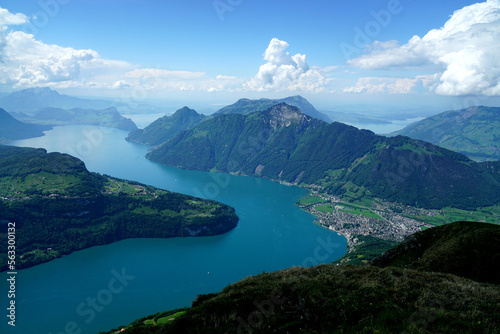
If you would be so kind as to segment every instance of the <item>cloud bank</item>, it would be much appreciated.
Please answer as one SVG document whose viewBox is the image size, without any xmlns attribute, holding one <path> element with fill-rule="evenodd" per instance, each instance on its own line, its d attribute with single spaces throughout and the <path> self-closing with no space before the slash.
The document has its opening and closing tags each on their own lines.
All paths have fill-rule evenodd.
<svg viewBox="0 0 500 334">
<path fill-rule="evenodd" d="M 89 49 L 77 49 L 46 44 L 35 39 L 33 35 L 20 31 L 9 31 L 7 26 L 20 25 L 30 21 L 24 14 L 13 14 L 0 7 L 0 83 L 16 88 L 22 88 L 38 86 L 71 87 L 81 87 L 85 86 L 102 88 L 108 84 L 102 77 L 102 72 L 113 73 L 131 67 L 127 62 L 104 60 L 96 51 Z"/>
<path fill-rule="evenodd" d="M 441 28 L 431 30 L 422 37 L 415 36 L 402 46 L 396 41 L 377 41 L 367 46 L 364 55 L 349 60 L 346 66 L 330 66 L 326 67 L 310 66 L 306 55 L 298 53 L 293 55 L 288 52 L 289 43 L 277 38 L 272 39 L 263 54 L 263 63 L 252 77 L 237 77 L 224 73 L 210 77 L 204 72 L 182 71 L 157 68 L 146 68 L 123 61 L 103 59 L 96 50 L 88 49 L 79 49 L 46 44 L 25 32 L 10 28 L 29 23 L 29 18 L 23 14 L 14 14 L 0 7 L 0 85 L 11 88 L 25 88 L 39 86 L 47 86 L 58 89 L 67 88 L 96 89 L 126 94 L 134 90 L 160 95 L 174 92 L 261 92 L 318 93 L 407 94 L 422 91 L 430 91 L 444 96 L 479 95 L 500 96 L 500 0 L 489 0 L 458 9 Z"/>
<path fill-rule="evenodd" d="M 387 78 L 369 77 L 359 78 L 355 86 L 345 88 L 342 92 L 349 93 L 356 93 L 379 94 L 406 94 L 411 93 L 413 88 L 418 84 L 419 79 L 401 78 Z"/>
<path fill-rule="evenodd" d="M 431 90 L 438 94 L 455 96 L 473 94 L 495 96 L 500 95 L 500 68 L 499 64 L 500 44 L 500 0 L 487 0 L 486 2 L 474 4 L 455 11 L 442 28 L 429 31 L 424 37 L 415 36 L 409 40 L 407 44 L 400 46 L 397 41 L 375 42 L 368 47 L 369 53 L 348 61 L 348 65 L 369 70 L 418 69 L 423 70 L 437 67 L 441 70 L 434 74 L 433 82 L 430 86 Z"/>
</svg>

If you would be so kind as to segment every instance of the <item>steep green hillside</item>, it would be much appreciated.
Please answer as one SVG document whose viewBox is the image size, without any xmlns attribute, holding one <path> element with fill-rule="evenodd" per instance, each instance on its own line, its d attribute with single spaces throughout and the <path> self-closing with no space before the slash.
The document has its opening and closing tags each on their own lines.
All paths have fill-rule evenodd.
<svg viewBox="0 0 500 334">
<path fill-rule="evenodd" d="M 293 268 L 246 278 L 225 288 L 221 292 L 198 296 L 190 308 L 161 313 L 141 319 L 128 326 L 122 326 L 108 333 L 113 333 L 125 328 L 126 332 L 134 334 L 151 333 L 497 333 L 500 329 L 500 320 L 497 315 L 500 311 L 500 286 L 496 284 L 479 283 L 478 281 L 489 281 L 490 274 L 499 266 L 491 256 L 500 254 L 498 239 L 499 226 L 473 223 L 454 223 L 450 225 L 421 232 L 416 238 L 424 241 L 425 245 L 413 242 L 412 249 L 433 250 L 433 257 L 444 263 L 453 263 L 457 272 L 468 275 L 467 270 L 477 261 L 484 263 L 491 259 L 489 269 L 483 273 L 478 270 L 477 281 L 447 273 L 447 267 L 408 269 L 392 267 L 324 265 L 308 268 Z M 443 245 L 461 243 L 465 251 Z M 404 244 L 388 252 L 405 249 Z M 464 262 L 463 253 L 468 253 Z"/>
<path fill-rule="evenodd" d="M 7 270 L 7 238 L 8 228 L 15 225 L 16 245 L 16 258 L 15 268 L 19 269 L 31 266 L 92 246 L 106 244 L 128 238 L 160 238 L 215 235 L 224 233 L 235 227 L 238 220 L 233 208 L 217 202 L 204 200 L 159 189 L 134 182 L 122 180 L 89 172 L 82 161 L 66 154 L 48 153 L 42 149 L 21 148 L 5 146 L 0 146 L 0 247 L 1 270 Z"/>
<path fill-rule="evenodd" d="M 272 99 L 260 99 L 258 100 L 242 99 L 231 105 L 222 108 L 215 113 L 214 116 L 225 114 L 232 114 L 236 113 L 246 115 L 250 114 L 257 111 L 264 111 L 279 103 L 286 103 L 291 106 L 297 107 L 299 109 L 305 114 L 311 117 L 323 120 L 324 121 L 330 123 L 331 119 L 325 114 L 320 112 L 311 104 L 306 99 L 299 95 L 276 100 Z"/>
<path fill-rule="evenodd" d="M 3 141 L 23 139 L 31 138 L 36 137 L 43 136 L 43 132 L 52 128 L 49 126 L 36 125 L 32 124 L 27 124 L 19 121 L 13 117 L 6 111 L 0 108 L 0 143 L 3 139 Z"/>
<path fill-rule="evenodd" d="M 474 208 L 498 203 L 500 198 L 500 164 L 478 164 L 460 154 L 423 142 L 404 137 L 385 138 L 366 130 L 361 130 L 339 123 L 330 124 L 304 115 L 299 109 L 283 103 L 263 111 L 245 115 L 238 114 L 222 115 L 206 121 L 188 131 L 183 132 L 147 155 L 149 159 L 163 164 L 182 168 L 206 171 L 214 170 L 258 176 L 299 184 L 317 184 L 331 194 L 340 195 L 353 192 L 360 196 L 369 195 L 406 204 L 430 208 L 441 208 L 447 206 L 462 208 Z"/>
<path fill-rule="evenodd" d="M 392 135 L 404 135 L 416 139 L 424 140 L 448 149 L 462 153 L 476 160 L 500 160 L 500 108 L 496 107 L 491 107 L 478 106 L 465 109 L 444 112 L 410 125 Z"/>
<path fill-rule="evenodd" d="M 160 118 L 145 128 L 134 131 L 132 131 L 126 139 L 130 141 L 134 141 L 148 145 L 155 146 L 167 141 L 179 133 L 185 130 L 189 130 L 207 118 L 203 114 L 198 114 L 195 110 L 185 107 L 178 110 L 171 116 L 165 116 Z"/>
<path fill-rule="evenodd" d="M 500 284 L 500 275 L 498 269 L 500 265 L 500 226 L 491 224 L 470 222 L 458 222 L 415 233 L 398 246 L 386 252 L 381 256 L 373 260 L 371 264 L 382 267 L 391 266 L 395 267 L 416 269 L 422 271 L 432 271 L 452 274 L 482 282 Z"/>
</svg>

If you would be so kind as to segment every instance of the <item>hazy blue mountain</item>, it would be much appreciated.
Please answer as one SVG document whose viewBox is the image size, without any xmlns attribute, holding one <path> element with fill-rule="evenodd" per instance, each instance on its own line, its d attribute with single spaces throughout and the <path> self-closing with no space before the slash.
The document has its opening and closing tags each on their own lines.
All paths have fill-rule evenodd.
<svg viewBox="0 0 500 334">
<path fill-rule="evenodd" d="M 19 113 L 15 115 L 19 115 L 19 119 L 25 122 L 44 125 L 62 125 L 83 124 L 92 125 L 113 127 L 128 131 L 137 130 L 137 127 L 133 121 L 122 116 L 114 106 L 106 109 L 100 110 L 76 108 L 66 110 L 61 108 L 48 107 L 38 111 L 33 115 L 27 115 Z"/>
<path fill-rule="evenodd" d="M 330 124 L 303 114 L 298 108 L 282 103 L 262 112 L 257 112 L 247 115 L 238 114 L 220 115 L 201 123 L 192 129 L 181 133 L 148 154 L 149 159 L 163 164 L 182 168 L 206 171 L 212 170 L 258 176 L 299 184 L 303 183 L 321 185 L 328 193 L 340 195 L 346 192 L 371 195 L 393 201 L 430 208 L 441 208 L 447 206 L 470 208 L 498 203 L 500 196 L 500 163 L 479 164 L 462 155 L 425 142 L 400 136 L 391 138 L 376 135 L 372 132 L 339 123 Z"/>
<path fill-rule="evenodd" d="M 113 102 L 105 100 L 97 100 L 77 98 L 59 93 L 47 87 L 42 87 L 40 88 L 30 88 L 14 92 L 4 97 L 0 98 L 0 108 L 3 108 L 12 112 L 21 112 L 31 114 L 41 109 L 48 107 L 53 107 L 65 109 L 78 108 L 104 109 L 113 106 Z"/>
<path fill-rule="evenodd" d="M 390 135 L 404 135 L 416 139 L 424 140 L 448 149 L 462 153 L 476 160 L 500 160 L 500 107 L 493 107 L 476 106 L 460 110 L 447 111 L 412 124 Z"/>
<path fill-rule="evenodd" d="M 45 121 L 70 122 L 75 120 L 75 115 L 69 111 L 61 108 L 49 107 L 42 109 L 35 113 L 32 118 L 33 119 L 41 121 Z"/>
<path fill-rule="evenodd" d="M 231 105 L 222 108 L 215 113 L 214 116 L 222 114 L 231 114 L 236 113 L 246 115 L 258 111 L 263 111 L 268 109 L 274 105 L 285 102 L 289 105 L 297 107 L 305 114 L 314 118 L 320 119 L 326 122 L 331 123 L 330 117 L 320 112 L 304 98 L 298 95 L 297 96 L 293 96 L 282 99 L 260 99 L 258 100 L 242 99 Z"/>
<path fill-rule="evenodd" d="M 170 116 L 165 116 L 160 118 L 145 128 L 134 131 L 132 131 L 126 139 L 130 141 L 133 141 L 153 146 L 158 145 L 169 140 L 182 131 L 191 129 L 192 128 L 207 118 L 206 116 L 198 113 L 194 110 L 187 107 L 183 107 Z"/>
<path fill-rule="evenodd" d="M 0 141 L 4 141 L 24 139 L 36 137 L 43 136 L 43 132 L 52 128 L 49 126 L 37 125 L 31 124 L 27 124 L 19 121 L 13 117 L 6 111 L 0 108 Z"/>
</svg>

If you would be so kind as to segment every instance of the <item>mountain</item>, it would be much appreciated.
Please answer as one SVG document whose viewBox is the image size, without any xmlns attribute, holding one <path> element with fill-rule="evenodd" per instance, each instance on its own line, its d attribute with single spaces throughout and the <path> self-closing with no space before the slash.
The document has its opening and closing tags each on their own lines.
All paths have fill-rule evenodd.
<svg viewBox="0 0 500 334">
<path fill-rule="evenodd" d="M 61 94 L 47 87 L 37 87 L 14 92 L 0 99 L 0 108 L 3 108 L 12 112 L 21 112 L 29 114 L 32 114 L 36 111 L 44 108 L 51 107 L 66 109 L 77 108 L 103 109 L 111 107 L 114 104 L 110 101 L 100 100 L 83 99 Z"/>
<path fill-rule="evenodd" d="M 485 223 L 467 222 L 458 222 L 418 232 L 405 239 L 402 243 L 386 252 L 372 261 L 372 265 L 383 267 L 396 267 L 453 274 L 458 276 L 472 279 L 476 281 L 495 284 L 500 284 L 500 276 L 497 271 L 500 266 L 500 226 Z"/>
<path fill-rule="evenodd" d="M 152 146 L 157 146 L 169 140 L 184 130 L 188 130 L 205 120 L 225 114 L 240 114 L 247 115 L 254 112 L 266 110 L 274 105 L 285 102 L 289 104 L 297 107 L 306 114 L 312 117 L 325 120 L 327 122 L 331 121 L 328 116 L 316 110 L 307 100 L 300 96 L 294 96 L 279 100 L 263 99 L 257 100 L 241 99 L 234 104 L 221 109 L 209 117 L 198 113 L 194 110 L 187 107 L 177 110 L 173 115 L 161 117 L 144 129 L 131 132 L 126 139 Z"/>
<path fill-rule="evenodd" d="M 377 266 L 323 265 L 307 268 L 295 267 L 275 272 L 251 276 L 224 288 L 221 292 L 198 296 L 189 308 L 161 313 L 138 320 L 128 326 L 121 326 L 108 333 L 115 333 L 125 328 L 129 334 L 153 333 L 496 333 L 500 327 L 498 315 L 500 311 L 500 285 L 480 283 L 489 280 L 490 275 L 498 268 L 498 255 L 500 251 L 498 240 L 500 226 L 466 222 L 461 222 L 420 232 L 416 239 L 425 241 L 425 245 L 412 244 L 420 250 L 432 251 L 429 261 L 443 263 L 446 267 L 402 268 L 402 264 L 410 262 L 405 258 L 405 244 L 400 245 L 397 253 L 401 254 L 400 266 Z M 483 275 L 481 271 L 476 272 L 478 281 L 448 273 L 446 264 L 451 264 L 458 273 L 467 273 L 471 265 L 474 270 L 479 268 L 475 263 L 485 264 L 490 261 Z"/>
<path fill-rule="evenodd" d="M 323 187 L 329 194 L 340 195 L 348 192 L 377 197 L 396 202 L 428 208 L 441 208 L 447 206 L 467 209 L 496 204 L 500 198 L 500 163 L 476 163 L 465 156 L 428 143 L 400 136 L 391 138 L 376 135 L 372 132 L 339 123 L 330 124 L 303 114 L 298 108 L 282 103 L 266 110 L 247 115 L 237 114 L 221 115 L 201 123 L 192 129 L 181 133 L 148 154 L 149 159 L 169 166 L 206 171 L 214 170 L 263 177 L 298 184 L 313 184 Z"/>
<path fill-rule="evenodd" d="M 404 135 L 416 139 L 425 140 L 442 147 L 462 153 L 475 160 L 500 160 L 500 107 L 494 107 L 474 106 L 466 109 L 447 111 L 412 124 L 390 135 Z"/>
<path fill-rule="evenodd" d="M 306 99 L 298 95 L 277 100 L 271 99 L 260 99 L 258 100 L 242 99 L 231 105 L 222 108 L 213 114 L 215 116 L 223 114 L 232 114 L 236 113 L 246 115 L 258 111 L 264 111 L 277 104 L 284 103 L 298 108 L 305 114 L 311 117 L 323 120 L 324 121 L 330 123 L 331 121 L 330 117 L 316 110 Z"/>
<path fill-rule="evenodd" d="M 194 110 L 187 107 L 183 107 L 170 116 L 165 116 L 160 118 L 145 128 L 133 131 L 129 135 L 126 139 L 130 141 L 134 141 L 148 145 L 155 146 L 169 140 L 182 131 L 190 129 L 206 119 L 206 115 L 199 114 Z"/>
<path fill-rule="evenodd" d="M 5 141 L 14 140 L 24 139 L 43 136 L 43 131 L 51 130 L 50 126 L 37 125 L 24 123 L 17 120 L 13 117 L 6 111 L 0 108 L 0 141 L 5 140 Z"/>
<path fill-rule="evenodd" d="M 159 238 L 205 236 L 223 234 L 236 227 L 238 220 L 233 208 L 220 203 L 171 192 L 131 181 L 124 180 L 89 172 L 82 161 L 67 154 L 49 153 L 42 149 L 24 148 L 0 145 L 0 262 L 1 270 L 12 269 L 7 266 L 8 234 L 8 227 L 15 227 L 16 245 L 15 269 L 19 269 L 28 267 L 66 255 L 74 251 L 98 245 L 107 244 L 129 238 Z"/>
<path fill-rule="evenodd" d="M 114 106 L 103 110 L 86 109 L 80 108 L 75 108 L 67 110 L 60 108 L 48 107 L 40 110 L 31 115 L 27 115 L 23 113 L 16 113 L 15 115 L 22 121 L 33 124 L 46 125 L 50 125 L 54 126 L 59 125 L 70 125 L 81 124 L 101 126 L 114 127 L 122 130 L 129 131 L 137 130 L 136 124 L 130 119 L 122 116 Z"/>
</svg>

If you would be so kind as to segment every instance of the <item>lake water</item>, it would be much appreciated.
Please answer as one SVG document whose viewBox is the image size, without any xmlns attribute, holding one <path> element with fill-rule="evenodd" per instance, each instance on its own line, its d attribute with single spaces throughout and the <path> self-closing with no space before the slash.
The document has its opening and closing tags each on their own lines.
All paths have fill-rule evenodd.
<svg viewBox="0 0 500 334">
<path fill-rule="evenodd" d="M 41 265 L 18 271 L 16 285 L 16 327 L 7 326 L 7 317 L 2 315 L 1 333 L 33 334 L 38 333 L 94 333 L 114 328 L 153 313 L 190 305 L 197 295 L 219 291 L 227 285 L 248 276 L 277 270 L 297 265 L 310 265 L 334 261 L 346 252 L 346 239 L 313 223 L 314 218 L 293 204 L 307 193 L 302 188 L 286 186 L 263 179 L 183 170 L 162 166 L 145 159 L 148 147 L 124 141 L 127 133 L 121 130 L 91 126 L 66 126 L 54 128 L 43 137 L 13 142 L 16 146 L 42 147 L 50 151 L 69 153 L 83 160 L 89 170 L 122 178 L 134 180 L 169 190 L 220 201 L 234 207 L 240 220 L 237 228 L 224 235 L 213 237 L 161 239 L 130 239 L 109 245 L 90 248 Z M 1 290 L 8 291 L 5 278 Z"/>
<path fill-rule="evenodd" d="M 359 129 L 366 129 L 380 135 L 386 135 L 396 131 L 398 131 L 413 123 L 423 120 L 426 117 L 415 117 L 417 118 L 412 118 L 400 120 L 393 120 L 388 123 L 375 124 L 373 123 L 360 123 L 347 122 L 345 123 L 358 128 Z"/>
</svg>

